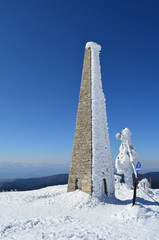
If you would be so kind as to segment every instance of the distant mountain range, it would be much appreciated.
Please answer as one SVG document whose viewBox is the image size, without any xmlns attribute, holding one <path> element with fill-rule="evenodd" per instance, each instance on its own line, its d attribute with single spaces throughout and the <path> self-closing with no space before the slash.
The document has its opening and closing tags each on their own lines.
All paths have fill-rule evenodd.
<svg viewBox="0 0 159 240">
<path fill-rule="evenodd" d="M 3 181 L 0 182 L 0 191 L 9 191 L 13 190 L 22 191 L 33 190 L 43 188 L 48 186 L 52 186 L 57 185 L 67 184 L 68 180 L 68 174 L 59 174 L 55 175 L 47 177 L 34 178 L 22 179 L 18 179 Z M 149 182 L 151 177 L 152 188 L 159 188 L 159 172 L 149 172 L 151 173 L 140 174 L 138 175 L 138 179 L 140 180 L 144 178 L 147 178 Z"/>
<path fill-rule="evenodd" d="M 22 179 L 18 179 L 5 181 L 1 181 L 0 184 L 0 191 L 9 191 L 14 190 L 21 191 L 34 190 L 42 188 L 49 186 L 50 186 L 58 185 L 67 184 L 68 180 L 68 174 L 59 174 L 55 175 L 46 177 L 34 178 Z"/>
</svg>

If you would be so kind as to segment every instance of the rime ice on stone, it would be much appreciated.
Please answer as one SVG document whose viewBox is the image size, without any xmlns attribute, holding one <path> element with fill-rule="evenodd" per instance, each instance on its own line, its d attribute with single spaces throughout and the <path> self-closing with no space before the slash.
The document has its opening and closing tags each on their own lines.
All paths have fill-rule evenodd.
<svg viewBox="0 0 159 240">
<path fill-rule="evenodd" d="M 107 124 L 106 107 L 104 94 L 102 88 L 99 54 L 101 46 L 97 44 L 92 42 L 87 42 L 85 50 L 85 54 L 83 67 L 82 78 L 79 101 L 76 125 L 76 128 L 74 142 L 72 156 L 72 160 L 68 184 L 68 191 L 73 191 L 80 188 L 83 191 L 97 197 L 101 197 L 104 195 L 110 195 L 114 193 L 114 181 L 113 168 L 110 150 L 108 130 Z"/>
<path fill-rule="evenodd" d="M 105 99 L 102 87 L 101 76 L 100 62 L 99 57 L 99 53 L 101 49 L 101 46 L 92 42 L 86 43 L 86 48 L 91 48 L 91 65 L 92 87 L 92 175 L 93 191 L 93 195 L 99 197 L 104 194 L 104 183 L 103 179 L 106 179 L 107 188 L 108 194 L 114 194 L 114 181 L 113 168 L 110 150 L 109 138 L 108 131 L 107 123 L 106 108 Z"/>
</svg>

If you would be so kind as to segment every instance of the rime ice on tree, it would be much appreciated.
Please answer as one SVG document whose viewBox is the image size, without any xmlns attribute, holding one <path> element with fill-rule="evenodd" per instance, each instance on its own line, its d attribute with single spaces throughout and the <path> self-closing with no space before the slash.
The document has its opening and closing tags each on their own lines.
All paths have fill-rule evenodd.
<svg viewBox="0 0 159 240">
<path fill-rule="evenodd" d="M 111 155 L 110 150 L 108 130 L 107 124 L 106 107 L 104 94 L 102 88 L 99 54 L 101 46 L 92 42 L 86 44 L 84 61 L 83 68 L 81 85 L 78 109 L 74 142 L 72 156 L 71 169 L 70 169 L 68 185 L 68 191 L 73 191 L 77 189 L 80 189 L 85 192 L 97 197 L 100 197 L 104 195 L 110 195 L 114 193 L 114 182 L 113 167 Z"/>
<path fill-rule="evenodd" d="M 116 158 L 115 164 L 117 171 L 117 173 L 122 174 L 124 174 L 124 178 L 125 182 L 129 188 L 130 187 L 131 187 L 133 183 L 132 173 L 131 162 L 137 157 L 137 153 L 134 148 L 134 147 L 131 143 L 131 138 L 130 140 L 131 133 L 129 129 L 128 128 L 124 128 L 120 134 L 119 133 L 116 135 L 117 139 L 118 139 L 122 141 L 121 145 L 119 149 L 119 153 L 117 157 Z M 131 157 L 130 155 L 131 153 Z"/>
</svg>

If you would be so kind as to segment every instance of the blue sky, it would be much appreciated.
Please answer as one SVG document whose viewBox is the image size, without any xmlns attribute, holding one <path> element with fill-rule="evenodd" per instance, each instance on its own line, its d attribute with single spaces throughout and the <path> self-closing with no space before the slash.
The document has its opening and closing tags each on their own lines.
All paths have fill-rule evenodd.
<svg viewBox="0 0 159 240">
<path fill-rule="evenodd" d="M 102 47 L 100 58 L 102 75 L 103 88 L 107 101 L 107 110 L 111 149 L 113 158 L 117 155 L 120 142 L 115 139 L 115 134 L 127 126 L 132 131 L 132 142 L 139 153 L 139 159 L 142 163 L 143 168 L 159 168 L 159 149 L 158 145 L 159 121 L 159 96 L 158 92 L 159 86 L 159 0 L 121 0 L 79 1 L 23 0 L 0 1 L 0 162 L 39 163 L 45 163 L 60 164 L 69 168 L 73 143 L 78 102 L 82 71 L 85 44 L 90 40 L 99 43 Z"/>
</svg>

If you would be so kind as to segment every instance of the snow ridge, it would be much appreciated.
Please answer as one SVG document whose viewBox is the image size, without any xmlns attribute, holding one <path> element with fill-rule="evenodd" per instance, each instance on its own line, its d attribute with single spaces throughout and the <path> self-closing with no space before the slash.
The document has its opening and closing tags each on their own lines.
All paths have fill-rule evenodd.
<svg viewBox="0 0 159 240">
<path fill-rule="evenodd" d="M 89 42 L 86 44 L 86 48 L 91 48 L 91 66 L 92 88 L 92 150 L 93 157 L 92 160 L 92 172 L 93 192 L 93 196 L 97 197 L 101 197 L 105 194 L 104 187 L 104 183 L 103 179 L 106 179 L 108 195 L 114 194 L 114 184 L 113 167 L 111 154 L 110 147 L 108 129 L 107 123 L 106 106 L 105 99 L 102 87 L 101 74 L 99 55 L 100 49 L 101 51 L 101 46 L 93 42 Z"/>
</svg>

